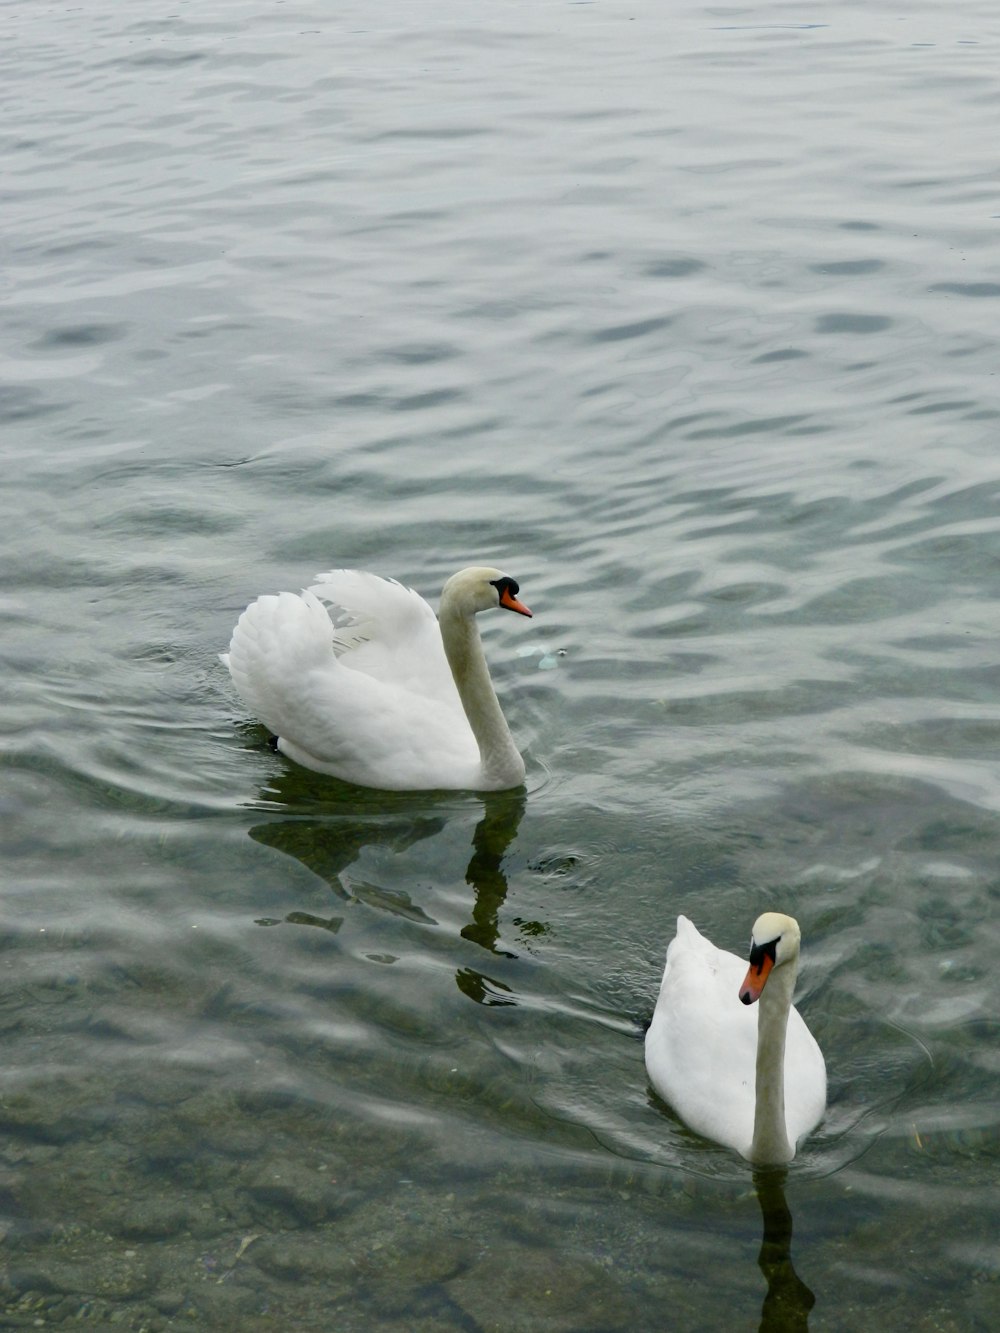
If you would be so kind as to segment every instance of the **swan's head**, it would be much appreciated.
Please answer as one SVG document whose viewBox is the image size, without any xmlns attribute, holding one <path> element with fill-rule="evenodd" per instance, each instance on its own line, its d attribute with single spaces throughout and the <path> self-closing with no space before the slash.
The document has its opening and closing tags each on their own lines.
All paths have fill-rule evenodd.
<svg viewBox="0 0 1000 1333">
<path fill-rule="evenodd" d="M 470 615 L 500 607 L 531 617 L 533 612 L 518 599 L 519 586 L 516 580 L 497 568 L 489 567 L 469 567 L 458 572 L 447 581 L 442 591 L 441 610 L 452 609 L 462 614 Z"/>
<path fill-rule="evenodd" d="M 739 999 L 747 1006 L 759 999 L 772 969 L 797 960 L 799 955 L 800 933 L 798 923 L 791 917 L 780 913 L 768 912 L 760 916 L 754 924 L 751 939 L 748 971 L 739 991 Z"/>
</svg>

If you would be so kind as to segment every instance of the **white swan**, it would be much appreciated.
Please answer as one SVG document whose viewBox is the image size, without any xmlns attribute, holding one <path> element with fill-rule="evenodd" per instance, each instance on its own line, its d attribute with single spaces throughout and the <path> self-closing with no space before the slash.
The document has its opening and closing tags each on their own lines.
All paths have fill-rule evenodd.
<svg viewBox="0 0 1000 1333">
<path fill-rule="evenodd" d="M 748 965 L 733 954 L 716 948 L 685 916 L 678 917 L 676 937 L 669 944 L 659 998 L 645 1040 L 646 1068 L 654 1089 L 694 1131 L 734 1149 L 757 1164 L 782 1164 L 794 1158 L 797 1144 L 821 1121 L 826 1105 L 826 1069 L 819 1045 L 791 1003 L 798 966 L 800 931 L 794 918 L 769 911 L 754 923 Z"/>
<path fill-rule="evenodd" d="M 304 766 L 360 785 L 391 790 L 452 789 L 497 790 L 520 786 L 526 771 L 493 689 L 474 615 L 500 606 L 530 617 L 532 612 L 518 600 L 519 584 L 497 568 L 471 567 L 454 574 L 443 587 L 438 618 L 420 595 L 392 580 L 361 571 L 337 570 L 317 576 L 317 582 L 301 594 L 263 595 L 245 609 L 233 632 L 228 654 L 221 655 L 245 704 L 276 735 L 278 749 Z M 323 603 L 334 607 L 333 620 Z"/>
</svg>

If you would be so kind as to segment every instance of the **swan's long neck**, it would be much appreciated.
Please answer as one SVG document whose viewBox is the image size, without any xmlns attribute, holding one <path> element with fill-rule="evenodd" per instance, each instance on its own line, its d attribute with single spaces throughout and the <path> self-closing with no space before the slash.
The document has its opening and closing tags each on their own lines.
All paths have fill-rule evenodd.
<svg viewBox="0 0 1000 1333">
<path fill-rule="evenodd" d="M 778 1164 L 790 1161 L 794 1157 L 795 1145 L 789 1142 L 785 1119 L 784 1060 L 787 1025 L 797 972 L 797 961 L 793 959 L 773 969 L 758 1002 L 758 1025 L 756 1067 L 756 1096 L 754 1128 L 749 1160 L 762 1164 Z"/>
<path fill-rule="evenodd" d="M 493 687 L 474 616 L 443 604 L 438 615 L 443 645 L 465 713 L 479 748 L 485 785 L 500 787 L 515 786 L 522 782 L 525 774 L 524 762 L 514 742 Z"/>
</svg>

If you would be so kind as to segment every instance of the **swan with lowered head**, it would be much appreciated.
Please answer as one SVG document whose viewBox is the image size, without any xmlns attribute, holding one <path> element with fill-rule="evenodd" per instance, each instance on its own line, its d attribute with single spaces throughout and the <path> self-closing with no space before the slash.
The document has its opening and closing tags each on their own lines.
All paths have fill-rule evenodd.
<svg viewBox="0 0 1000 1333">
<path fill-rule="evenodd" d="M 316 583 L 301 594 L 262 595 L 243 612 L 233 632 L 228 654 L 221 655 L 245 704 L 277 736 L 277 748 L 305 767 L 365 786 L 389 790 L 465 789 L 498 790 L 521 785 L 526 770 L 496 697 L 475 620 L 476 613 L 500 607 L 531 617 L 531 611 L 519 601 L 517 581 L 493 567 L 470 567 L 452 576 L 442 590 L 438 618 L 417 592 L 370 573 L 341 569 L 318 575 Z"/>
<path fill-rule="evenodd" d="M 645 1040 L 646 1069 L 654 1089 L 693 1130 L 735 1150 L 758 1165 L 778 1165 L 792 1160 L 798 1144 L 823 1118 L 826 1101 L 826 1069 L 819 1046 L 792 1003 L 799 958 L 800 930 L 794 918 L 768 911 L 754 923 L 748 965 L 734 954 L 716 948 L 684 915 L 678 918 L 676 935 L 669 945 L 658 1001 Z"/>
</svg>

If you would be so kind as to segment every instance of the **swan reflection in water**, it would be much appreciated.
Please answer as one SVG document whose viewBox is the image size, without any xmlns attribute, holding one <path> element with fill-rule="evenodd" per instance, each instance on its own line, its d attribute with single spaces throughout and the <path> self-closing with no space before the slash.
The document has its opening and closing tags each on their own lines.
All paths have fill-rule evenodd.
<svg viewBox="0 0 1000 1333">
<path fill-rule="evenodd" d="M 472 921 L 462 928 L 461 936 L 500 957 L 515 958 L 516 954 L 498 947 L 499 935 L 499 911 L 506 899 L 508 884 L 502 861 L 515 838 L 526 807 L 526 800 L 522 791 L 481 796 L 484 812 L 473 834 L 473 853 L 466 870 L 465 881 L 474 891 Z M 487 1005 L 508 1005 L 516 1003 L 510 988 L 500 981 L 490 978 L 473 968 L 460 968 L 456 973 L 456 982 L 460 990 L 475 1002 Z"/>
<path fill-rule="evenodd" d="M 405 890 L 372 883 L 346 873 L 368 845 L 403 853 L 420 841 L 434 837 L 445 828 L 449 817 L 424 808 L 421 813 L 405 814 L 406 798 L 387 797 L 384 808 L 367 814 L 271 820 L 250 828 L 251 838 L 295 858 L 325 881 L 345 906 L 357 902 L 421 924 L 437 923 Z M 472 853 L 465 870 L 464 880 L 474 891 L 471 919 L 460 931 L 462 937 L 502 960 L 515 959 L 518 954 L 500 946 L 499 914 L 509 890 L 503 861 L 515 839 L 527 805 L 523 790 L 476 794 L 483 810 L 472 837 Z M 460 967 L 455 981 L 465 996 L 483 1005 L 510 1005 L 516 1003 L 511 986 L 472 967 Z M 290 771 L 280 776 L 265 795 L 302 809 L 300 774 Z M 306 925 L 337 933 L 346 918 L 342 913 L 329 916 L 294 910 L 281 919 L 289 924 Z M 530 935 L 545 932 L 543 923 L 519 922 L 519 928 Z M 275 925 L 280 921 L 266 917 L 260 924 Z"/>
<path fill-rule="evenodd" d="M 792 1216 L 787 1204 L 784 1188 L 787 1172 L 784 1168 L 759 1168 L 754 1173 L 754 1184 L 763 1222 L 763 1234 L 758 1264 L 769 1286 L 761 1310 L 760 1333 L 800 1333 L 808 1328 L 808 1315 L 815 1303 L 815 1296 L 796 1274 L 791 1258 Z"/>
</svg>

